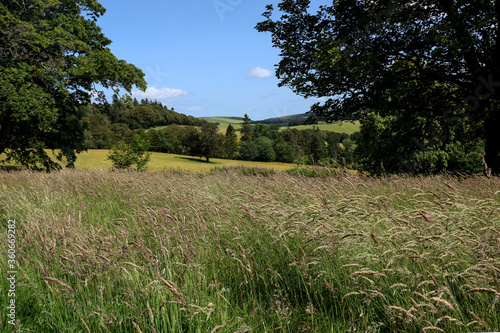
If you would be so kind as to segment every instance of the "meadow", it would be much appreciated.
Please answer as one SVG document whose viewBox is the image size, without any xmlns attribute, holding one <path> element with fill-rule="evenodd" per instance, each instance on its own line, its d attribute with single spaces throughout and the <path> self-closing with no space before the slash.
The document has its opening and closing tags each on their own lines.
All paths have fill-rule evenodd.
<svg viewBox="0 0 500 333">
<path fill-rule="evenodd" d="M 375 332 L 471 332 L 500 330 L 500 179 L 469 176 L 394 177 L 374 178 L 366 176 L 341 174 L 328 177 L 308 177 L 280 172 L 274 174 L 247 176 L 238 168 L 201 173 L 174 171 L 138 173 L 93 168 L 86 170 L 66 170 L 50 173 L 24 171 L 0 172 L 0 210 L 4 239 L 0 241 L 0 300 L 0 332 L 14 332 L 7 316 L 7 220 L 16 220 L 16 332 Z"/>
<path fill-rule="evenodd" d="M 209 171 L 214 168 L 220 168 L 240 166 L 251 168 L 266 168 L 281 171 L 293 168 L 297 165 L 287 163 L 273 162 L 263 162 L 251 161 L 233 160 L 212 158 L 208 164 L 205 159 L 190 156 L 160 153 L 151 153 L 151 159 L 147 166 L 147 171 L 165 171 L 170 170 L 187 172 L 204 173 Z M 94 168 L 105 169 L 110 169 L 113 163 L 107 157 L 111 150 L 103 150 L 91 149 L 77 155 L 77 159 L 74 166 L 78 170 L 85 170 Z M 3 164 L 4 166 L 21 167 L 12 164 Z M 51 156 L 53 156 L 50 150 L 46 152 Z M 0 154 L 0 160 L 6 157 Z M 59 163 L 64 167 L 65 161 Z"/>
</svg>

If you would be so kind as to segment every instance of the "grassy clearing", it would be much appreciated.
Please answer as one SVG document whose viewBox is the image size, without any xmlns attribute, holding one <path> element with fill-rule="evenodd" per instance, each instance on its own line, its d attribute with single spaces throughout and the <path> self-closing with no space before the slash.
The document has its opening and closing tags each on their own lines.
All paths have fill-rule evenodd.
<svg viewBox="0 0 500 333">
<path fill-rule="evenodd" d="M 282 171 L 293 168 L 295 165 L 286 163 L 272 162 L 239 161 L 235 160 L 217 159 L 210 159 L 209 163 L 197 157 L 159 153 L 151 153 L 151 161 L 147 164 L 148 171 L 157 171 L 174 170 L 200 173 L 207 172 L 216 167 L 240 166 L 249 167 L 259 167 L 273 169 Z M 90 150 L 87 152 L 80 154 L 74 166 L 78 169 L 87 169 L 96 167 L 103 168 L 111 168 L 111 162 L 105 158 L 109 152 L 108 150 Z"/>
<path fill-rule="evenodd" d="M 151 153 L 151 161 L 147 164 L 148 171 L 159 171 L 172 170 L 194 172 L 199 173 L 207 172 L 214 168 L 221 167 L 227 167 L 242 166 L 251 168 L 255 167 L 272 169 L 282 171 L 294 168 L 294 164 L 275 162 L 237 161 L 239 160 L 211 159 L 209 163 L 206 163 L 205 159 L 189 156 L 169 154 L 159 153 Z M 79 154 L 75 164 L 75 169 L 85 170 L 93 168 L 97 168 L 108 169 L 112 167 L 111 161 L 107 159 L 107 155 L 111 152 L 108 150 L 88 150 Z M 0 155 L 0 160 L 2 159 L 2 155 Z M 66 164 L 62 163 L 63 167 Z M 11 164 L 10 167 L 15 166 Z"/>
<path fill-rule="evenodd" d="M 177 172 L 151 173 L 117 172 L 95 169 L 84 171 L 66 170 L 54 173 L 0 172 L 0 218 L 5 229 L 7 219 L 17 219 L 17 281 L 16 312 L 19 332 L 450 332 L 496 331 L 500 330 L 500 180 L 480 178 L 457 179 L 446 176 L 380 179 L 352 176 L 314 178 L 280 173 L 263 176 L 243 176 L 239 173 L 190 174 Z M 1 309 L 0 331 L 11 332 L 6 315 L 7 288 L 6 257 L 0 260 Z M 0 242 L 0 253 L 7 253 L 6 240 Z"/>
</svg>

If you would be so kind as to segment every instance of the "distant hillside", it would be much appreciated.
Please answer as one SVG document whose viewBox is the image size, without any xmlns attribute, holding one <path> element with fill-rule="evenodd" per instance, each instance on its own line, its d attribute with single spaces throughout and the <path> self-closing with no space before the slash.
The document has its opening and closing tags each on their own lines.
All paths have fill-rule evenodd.
<svg viewBox="0 0 500 333">
<path fill-rule="evenodd" d="M 292 127 L 299 130 L 309 129 L 315 126 L 321 130 L 339 133 L 353 134 L 360 131 L 360 126 L 359 121 L 340 121 L 332 123 L 328 123 L 321 121 L 313 125 L 302 125 L 308 116 L 305 114 L 290 115 L 256 121 L 252 121 L 252 124 L 259 124 L 276 125 L 282 128 Z M 228 126 L 230 123 L 236 130 L 240 129 L 243 118 L 239 117 L 201 117 L 199 119 L 218 124 L 220 133 L 225 133 Z"/>
<path fill-rule="evenodd" d="M 205 120 L 209 122 L 221 124 L 239 124 L 242 122 L 243 118 L 241 117 L 200 117 L 199 119 Z"/>
<path fill-rule="evenodd" d="M 252 124 L 256 124 L 258 123 L 262 124 L 275 125 L 282 127 L 293 126 L 303 125 L 309 116 L 304 113 L 302 114 L 290 115 L 265 119 L 264 120 L 252 121 Z"/>
<path fill-rule="evenodd" d="M 306 121 L 309 117 L 309 115 L 305 113 L 301 113 L 303 114 L 290 115 L 279 117 L 270 118 L 262 120 L 254 121 L 253 120 L 252 124 L 262 123 L 260 124 L 276 125 L 282 127 L 286 127 L 299 126 L 304 125 Z M 320 118 L 314 124 L 326 124 L 325 120 Z M 354 119 L 349 118 L 342 121 L 353 121 L 358 119 Z"/>
</svg>

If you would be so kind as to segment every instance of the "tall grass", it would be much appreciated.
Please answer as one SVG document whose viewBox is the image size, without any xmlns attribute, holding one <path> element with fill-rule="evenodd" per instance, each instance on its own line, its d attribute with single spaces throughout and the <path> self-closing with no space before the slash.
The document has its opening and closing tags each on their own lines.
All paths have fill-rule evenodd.
<svg viewBox="0 0 500 333">
<path fill-rule="evenodd" d="M 17 328 L 19 332 L 452 332 L 500 330 L 500 180 L 475 177 L 459 178 L 444 176 L 409 178 L 372 178 L 349 175 L 316 178 L 282 173 L 248 176 L 230 170 L 208 174 L 111 172 L 102 170 L 66 171 L 56 173 L 0 172 L 0 213 L 3 227 L 7 219 L 16 219 L 18 236 Z M 0 326 L 2 332 L 13 331 L 6 316 L 7 284 L 5 273 L 7 257 L 3 255 L 0 264 L 1 295 Z M 0 242 L 0 253 L 6 254 L 7 244 L 5 236 Z"/>
</svg>

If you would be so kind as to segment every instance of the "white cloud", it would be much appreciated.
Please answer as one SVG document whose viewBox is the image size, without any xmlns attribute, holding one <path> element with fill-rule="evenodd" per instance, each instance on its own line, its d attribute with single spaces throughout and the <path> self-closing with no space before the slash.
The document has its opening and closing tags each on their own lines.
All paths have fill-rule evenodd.
<svg viewBox="0 0 500 333">
<path fill-rule="evenodd" d="M 249 78 L 257 78 L 261 79 L 264 78 L 268 78 L 272 76 L 272 72 L 269 70 L 259 66 L 251 69 L 250 70 L 247 76 Z"/>
<path fill-rule="evenodd" d="M 260 93 L 260 97 L 262 98 L 265 98 L 276 95 L 275 93 L 269 92 L 264 92 Z"/>
<path fill-rule="evenodd" d="M 179 97 L 188 95 L 187 91 L 180 89 L 175 89 L 166 87 L 159 89 L 152 87 L 146 90 L 146 92 L 136 91 L 132 92 L 133 97 L 139 98 L 156 99 L 165 99 Z"/>
</svg>

